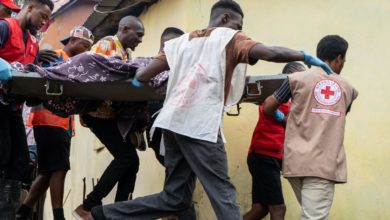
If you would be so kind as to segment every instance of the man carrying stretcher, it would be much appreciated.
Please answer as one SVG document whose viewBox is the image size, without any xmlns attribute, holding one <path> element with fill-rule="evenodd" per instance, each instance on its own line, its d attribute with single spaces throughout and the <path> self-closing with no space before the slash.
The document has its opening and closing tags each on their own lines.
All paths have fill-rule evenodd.
<svg viewBox="0 0 390 220">
<path fill-rule="evenodd" d="M 37 60 L 38 46 L 38 41 L 31 33 L 40 29 L 47 21 L 50 16 L 54 6 L 50 0 L 26 0 L 24 6 L 16 17 L 3 19 L 0 20 L 0 53 L 1 63 L 0 80 L 6 80 L 10 79 L 11 75 L 8 64 L 16 61 L 25 64 L 33 63 Z M 24 181 L 26 169 L 28 166 L 28 153 L 26 137 L 22 116 L 22 103 L 7 103 L 7 101 L 0 99 L 0 179 L 0 191 L 3 191 L 2 187 L 10 187 L 20 188 L 20 181 Z M 8 205 L 14 201 L 1 201 Z M 2 218 L 3 213 L 0 213 L 0 218 Z M 14 216 L 7 216 L 12 219 Z M 8 213 L 13 213 L 14 209 Z"/>
<path fill-rule="evenodd" d="M 227 172 L 227 160 L 222 135 L 220 128 L 224 106 L 233 104 L 240 100 L 245 82 L 245 67 L 244 63 L 255 64 L 259 59 L 274 62 L 305 61 L 306 64 L 320 66 L 329 71 L 329 67 L 317 58 L 306 53 L 280 47 L 269 47 L 252 40 L 240 31 L 242 27 L 243 12 L 238 4 L 233 1 L 221 0 L 212 7 L 209 25 L 206 29 L 194 31 L 166 43 L 164 49 L 150 65 L 138 72 L 132 84 L 139 85 L 162 71 L 170 69 L 167 94 L 164 105 L 153 126 L 163 128 L 163 136 L 166 149 L 165 155 L 166 175 L 163 192 L 152 195 L 118 203 L 97 207 L 92 210 L 92 214 L 95 220 L 106 219 L 130 219 L 135 220 L 160 218 L 187 209 L 191 204 L 197 176 L 209 197 L 218 219 L 229 220 L 243 219 L 236 201 L 235 191 Z"/>
<path fill-rule="evenodd" d="M 58 116 L 46 109 L 42 104 L 33 107 L 28 120 L 27 125 L 33 127 L 38 150 L 38 170 L 39 174 L 32 185 L 28 195 L 19 210 L 17 218 L 19 220 L 28 219 L 32 212 L 34 205 L 44 194 L 49 187 L 53 211 L 54 220 L 61 220 L 65 219 L 62 207 L 63 201 L 63 195 L 65 179 L 67 172 L 70 168 L 70 163 L 69 159 L 71 138 L 74 134 L 74 121 L 73 116 L 63 117 Z M 61 62 L 66 60 L 71 57 L 89 50 L 92 45 L 94 38 L 90 30 L 82 26 L 77 26 L 71 30 L 70 35 L 61 41 L 65 46 L 63 49 L 56 50 L 57 58 L 57 62 Z M 53 64 L 47 63 L 42 66 L 50 66 Z"/>
</svg>

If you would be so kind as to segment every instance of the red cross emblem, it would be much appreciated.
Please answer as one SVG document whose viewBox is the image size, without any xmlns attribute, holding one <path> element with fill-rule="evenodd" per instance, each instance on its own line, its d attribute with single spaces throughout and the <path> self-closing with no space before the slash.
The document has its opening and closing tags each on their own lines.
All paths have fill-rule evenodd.
<svg viewBox="0 0 390 220">
<path fill-rule="evenodd" d="M 322 93 L 325 97 L 325 99 L 329 99 L 331 97 L 329 96 L 334 96 L 334 91 L 332 91 L 330 86 L 326 86 L 326 89 L 322 89 L 321 91 L 321 95 Z"/>
<path fill-rule="evenodd" d="M 329 106 L 337 104 L 341 97 L 342 92 L 340 87 L 337 82 L 330 79 L 325 79 L 320 81 L 316 84 L 313 93 L 314 91 L 314 96 L 317 102 L 322 105 Z"/>
</svg>

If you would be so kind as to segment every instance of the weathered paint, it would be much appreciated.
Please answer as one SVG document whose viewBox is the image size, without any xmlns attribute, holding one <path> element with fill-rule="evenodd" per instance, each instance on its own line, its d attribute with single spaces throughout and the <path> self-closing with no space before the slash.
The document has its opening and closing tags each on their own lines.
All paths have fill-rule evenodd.
<svg viewBox="0 0 390 220">
<path fill-rule="evenodd" d="M 336 186 L 336 195 L 329 219 L 385 220 L 390 218 L 390 194 L 388 168 L 387 164 L 390 159 L 390 138 L 388 138 L 390 118 L 386 110 L 389 105 L 390 93 L 386 91 L 390 77 L 386 61 L 390 59 L 390 50 L 387 42 L 390 37 L 390 27 L 387 23 L 390 19 L 390 2 L 386 0 L 359 1 L 345 0 L 314 1 L 310 0 L 291 1 L 281 0 L 268 1 L 262 0 L 238 0 L 245 12 L 244 31 L 254 39 L 268 45 L 282 45 L 297 49 L 303 49 L 314 54 L 317 42 L 326 34 L 338 34 L 346 38 L 350 45 L 345 66 L 342 75 L 360 91 L 360 96 L 353 106 L 347 120 L 345 143 L 347 154 L 349 174 L 349 183 Z M 162 0 L 146 11 L 141 17 L 145 25 L 146 33 L 142 43 L 133 56 L 148 56 L 156 54 L 159 47 L 159 37 L 164 27 L 175 26 L 187 31 L 203 28 L 207 26 L 211 6 L 215 0 Z M 245 103 L 240 117 L 225 117 L 225 131 L 228 141 L 226 146 L 229 162 L 229 172 L 238 192 L 238 199 L 242 212 L 246 212 L 251 206 L 251 181 L 246 163 L 247 150 L 254 127 L 258 117 L 256 107 Z M 71 210 L 81 203 L 82 191 L 82 177 L 88 177 L 87 191 L 91 191 L 91 177 L 97 178 L 112 159 L 105 149 L 97 155 L 92 149 L 101 145 L 87 129 L 78 128 L 77 135 L 73 140 L 71 158 L 72 170 L 67 178 L 67 190 L 72 189 L 65 208 L 69 220 Z M 154 158 L 153 152 L 149 149 L 145 152 L 139 152 L 141 165 L 134 195 L 138 197 L 160 191 L 162 187 L 164 171 Z M 215 217 L 206 195 L 199 185 L 194 196 L 200 220 L 211 220 Z M 284 190 L 287 209 L 286 219 L 298 219 L 300 210 L 289 184 L 284 180 Z M 260 62 L 255 66 L 249 68 L 248 74 L 271 74 L 280 72 L 284 65 Z M 113 193 L 105 199 L 105 202 L 113 202 Z"/>
<path fill-rule="evenodd" d="M 89 1 L 78 1 L 68 9 L 64 12 L 56 17 L 55 18 L 50 25 L 47 31 L 44 35 L 44 37 L 39 46 L 44 49 L 55 49 L 64 48 L 60 41 L 69 35 L 71 29 L 76 26 L 82 25 L 93 11 L 93 7 L 96 3 Z"/>
<path fill-rule="evenodd" d="M 390 182 L 386 163 L 390 158 L 390 138 L 385 137 L 390 130 L 387 126 L 390 120 L 386 110 L 390 103 L 390 93 L 386 91 L 390 77 L 385 63 L 390 57 L 390 50 L 387 42 L 390 36 L 390 27 L 388 23 L 390 16 L 390 2 L 385 0 L 361 1 L 346 0 L 314 1 L 307 0 L 293 1 L 238 0 L 244 11 L 244 32 L 254 39 L 267 45 L 282 45 L 297 49 L 303 49 L 314 54 L 318 41 L 327 34 L 338 34 L 346 38 L 350 45 L 345 66 L 342 75 L 360 91 L 360 96 L 353 106 L 352 111 L 348 116 L 345 140 L 350 181 L 346 184 L 337 186 L 335 198 L 329 219 L 390 219 L 390 190 L 387 186 Z M 146 36 L 135 54 L 144 55 L 157 52 L 158 46 L 158 38 L 162 30 L 168 26 L 176 26 L 187 31 L 207 27 L 210 9 L 215 1 L 209 0 L 163 0 L 150 8 L 141 18 L 145 22 Z M 254 126 L 258 118 L 257 109 L 254 105 L 244 104 L 241 117 L 225 117 L 225 131 L 228 141 L 226 147 L 229 160 L 229 172 L 238 192 L 238 201 L 243 212 L 247 211 L 251 204 L 251 182 L 246 163 L 247 151 Z M 194 196 L 199 212 L 199 219 L 215 219 L 212 209 L 209 204 L 206 194 L 198 187 Z M 300 209 L 288 182 L 283 181 L 287 207 L 286 219 L 298 219 Z M 248 69 L 248 74 L 269 74 L 281 72 L 283 65 L 263 62 L 259 62 L 257 65 Z M 137 195 L 148 194 L 148 189 L 137 182 Z M 154 176 L 145 177 L 141 171 L 138 176 L 152 180 Z M 157 182 L 155 187 L 160 188 Z"/>
</svg>

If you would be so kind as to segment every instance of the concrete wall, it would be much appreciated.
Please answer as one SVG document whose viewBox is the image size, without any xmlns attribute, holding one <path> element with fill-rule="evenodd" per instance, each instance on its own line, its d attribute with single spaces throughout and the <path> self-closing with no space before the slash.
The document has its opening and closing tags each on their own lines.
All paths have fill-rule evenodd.
<svg viewBox="0 0 390 220">
<path fill-rule="evenodd" d="M 330 219 L 390 219 L 390 190 L 386 185 L 390 182 L 388 168 L 390 138 L 385 137 L 390 130 L 387 126 L 390 119 L 385 109 L 390 106 L 390 92 L 385 92 L 390 80 L 388 68 L 381 62 L 390 59 L 390 49 L 386 42 L 390 36 L 390 27 L 387 22 L 390 18 L 390 2 L 385 0 L 360 1 L 346 0 L 313 1 L 309 0 L 292 1 L 280 0 L 269 1 L 261 0 L 237 0 L 241 5 L 245 13 L 244 24 L 244 31 L 254 39 L 268 45 L 282 45 L 297 49 L 304 49 L 311 53 L 315 54 L 316 45 L 323 36 L 329 34 L 338 34 L 346 38 L 350 44 L 346 62 L 342 75 L 360 91 L 360 95 L 352 108 L 347 120 L 345 144 L 347 154 L 349 173 L 349 183 L 336 186 L 336 193 Z M 189 31 L 207 26 L 211 6 L 215 0 L 162 0 L 147 11 L 141 18 L 145 22 L 146 32 L 144 43 L 139 46 L 136 53 L 141 55 L 154 54 L 158 48 L 158 37 L 163 29 L 168 26 L 176 26 Z M 225 131 L 228 140 L 227 149 L 230 174 L 238 192 L 238 200 L 244 213 L 249 209 L 251 202 L 251 182 L 246 163 L 247 151 L 254 126 L 258 118 L 256 106 L 245 104 L 240 117 L 225 117 Z M 199 212 L 199 219 L 203 220 L 215 218 L 205 193 L 199 186 L 194 196 Z M 288 211 L 285 219 L 298 219 L 299 207 L 288 182 L 284 181 L 284 191 Z M 283 65 L 263 62 L 259 62 L 256 66 L 249 68 L 248 74 L 269 74 L 281 72 Z M 148 187 L 142 187 L 139 180 L 137 187 L 137 195 L 148 194 Z M 156 178 L 152 175 L 146 176 L 139 172 L 139 176 L 150 182 Z M 161 189 L 157 182 L 151 189 Z"/>
<path fill-rule="evenodd" d="M 60 41 L 69 35 L 71 29 L 76 26 L 82 25 L 93 11 L 93 7 L 96 3 L 89 1 L 78 1 L 68 9 L 54 19 L 50 25 L 41 42 L 40 47 L 44 49 L 55 49 L 64 48 Z"/>
<path fill-rule="evenodd" d="M 292 1 L 282 0 L 267 1 L 263 0 L 238 0 L 245 12 L 244 31 L 254 39 L 268 45 L 282 45 L 297 49 L 304 49 L 314 54 L 317 42 L 326 34 L 338 34 L 346 38 L 350 44 L 346 62 L 342 75 L 360 91 L 360 95 L 348 116 L 345 143 L 347 154 L 349 173 L 349 183 L 336 186 L 336 194 L 330 217 L 334 220 L 347 219 L 363 220 L 380 219 L 390 219 L 390 202 L 389 173 L 387 163 L 390 159 L 390 138 L 388 138 L 390 118 L 386 110 L 390 105 L 390 93 L 386 92 L 390 77 L 386 61 L 390 59 L 390 50 L 387 42 L 390 38 L 390 27 L 387 23 L 390 19 L 390 3 L 386 0 L 372 0 L 368 1 L 340 0 L 317 1 L 307 0 Z M 168 26 L 175 26 L 188 31 L 207 27 L 209 12 L 214 0 L 161 0 L 141 16 L 146 28 L 144 41 L 137 50 L 133 57 L 155 55 L 159 47 L 159 37 L 163 29 Z M 229 162 L 229 171 L 238 192 L 238 201 L 243 212 L 247 211 L 251 204 L 251 181 L 246 162 L 247 151 L 252 132 L 258 117 L 256 106 L 244 104 L 240 117 L 225 117 L 225 131 L 228 141 L 226 146 Z M 73 140 L 71 160 L 73 169 L 68 176 L 66 193 L 70 191 L 70 195 L 64 206 L 69 219 L 71 210 L 81 203 L 82 191 L 82 178 L 86 177 L 88 181 L 87 191 L 91 191 L 91 178 L 97 178 L 112 158 L 105 149 L 98 153 L 93 150 L 101 145 L 87 130 L 78 127 L 77 135 Z M 149 149 L 145 152 L 140 152 L 141 164 L 136 187 L 135 196 L 141 196 L 160 191 L 162 187 L 164 171 L 154 158 L 153 152 Z M 211 220 L 215 217 L 205 193 L 199 185 L 194 196 L 200 220 Z M 298 219 L 300 210 L 288 182 L 283 181 L 286 204 L 288 209 L 286 219 Z M 280 72 L 284 65 L 260 62 L 256 66 L 249 68 L 248 74 L 271 74 Z M 112 193 L 104 202 L 113 202 Z"/>
</svg>

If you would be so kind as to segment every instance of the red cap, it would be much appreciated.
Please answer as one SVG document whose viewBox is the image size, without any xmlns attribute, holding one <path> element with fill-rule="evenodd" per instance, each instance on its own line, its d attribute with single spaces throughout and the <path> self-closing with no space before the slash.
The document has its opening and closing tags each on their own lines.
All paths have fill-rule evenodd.
<svg viewBox="0 0 390 220">
<path fill-rule="evenodd" d="M 17 13 L 19 13 L 21 9 L 11 0 L 0 0 L 0 3 L 9 8 L 13 11 Z"/>
</svg>

